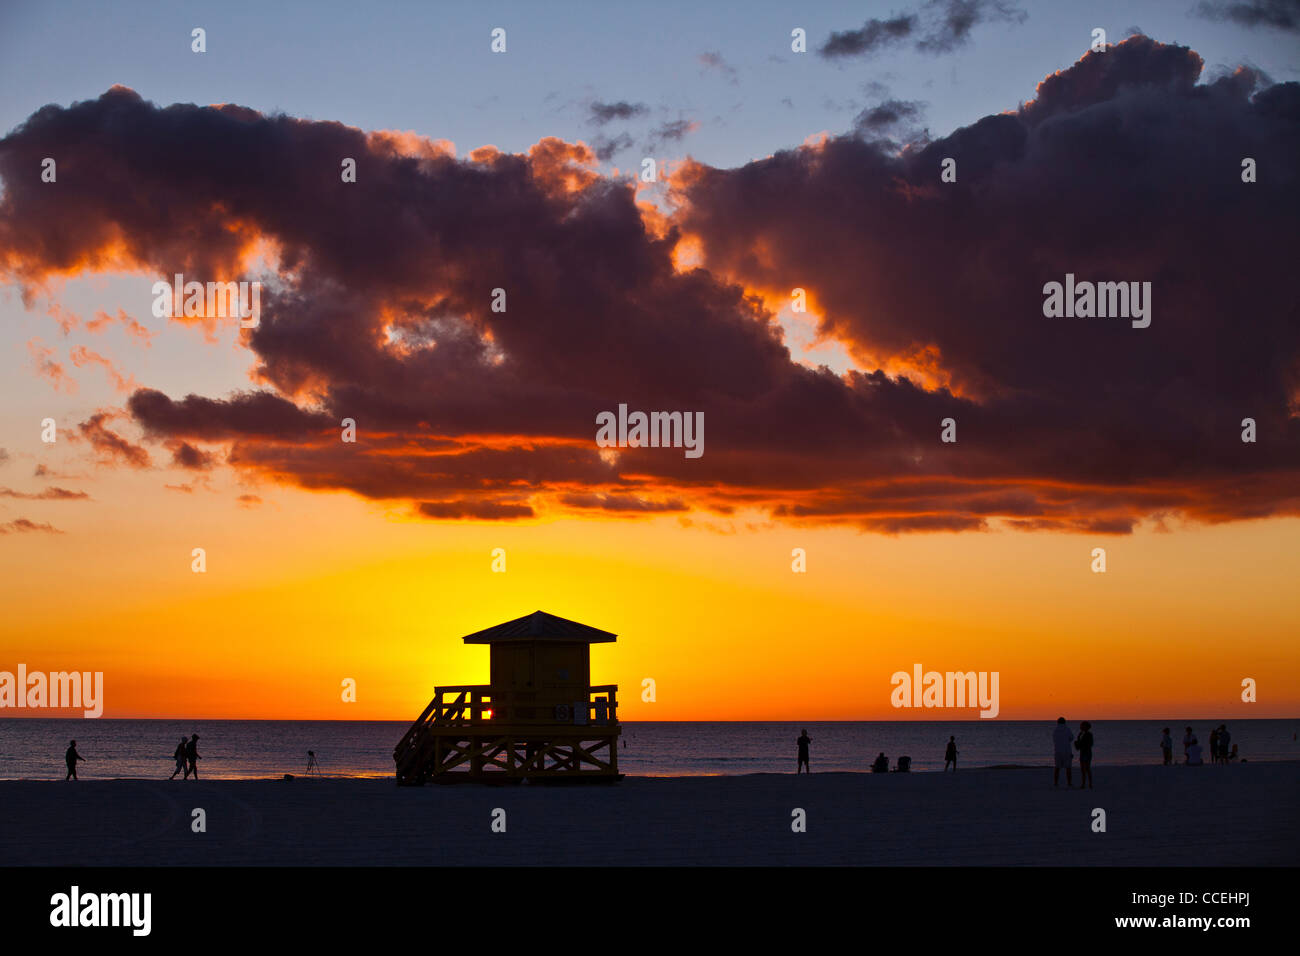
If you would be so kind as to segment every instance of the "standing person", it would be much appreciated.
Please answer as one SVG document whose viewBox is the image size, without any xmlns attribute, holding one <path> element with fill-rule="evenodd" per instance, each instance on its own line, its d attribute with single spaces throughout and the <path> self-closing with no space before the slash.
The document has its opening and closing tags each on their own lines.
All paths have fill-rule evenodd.
<svg viewBox="0 0 1300 956">
<path fill-rule="evenodd" d="M 1212 728 L 1209 735 L 1209 754 L 1212 763 L 1217 763 L 1218 753 L 1218 742 L 1219 732 L 1217 728 Z"/>
<path fill-rule="evenodd" d="M 1219 753 L 1219 762 L 1226 765 L 1229 761 L 1230 744 L 1231 736 L 1225 724 L 1220 726 L 1218 739 Z"/>
<path fill-rule="evenodd" d="M 199 738 L 198 734 L 193 734 L 185 749 L 186 763 L 185 775 L 183 779 L 188 779 L 192 772 L 196 781 L 198 779 L 197 766 L 197 762 L 200 756 L 197 751 L 197 742 Z"/>
<path fill-rule="evenodd" d="M 1055 758 L 1054 771 L 1054 787 L 1059 787 L 1059 778 L 1061 769 L 1065 770 L 1067 781 L 1067 788 L 1072 787 L 1072 762 L 1073 756 L 1072 747 L 1073 735 L 1063 716 L 1058 718 L 1057 724 L 1053 733 L 1054 754 Z"/>
<path fill-rule="evenodd" d="M 307 751 L 308 757 L 306 772 L 309 775 L 313 773 L 320 774 L 318 762 L 316 756 L 312 750 Z"/>
<path fill-rule="evenodd" d="M 1172 740 L 1170 734 L 1170 727 L 1163 728 L 1160 745 L 1163 757 L 1163 765 L 1171 765 L 1172 761 Z"/>
<path fill-rule="evenodd" d="M 951 763 L 954 773 L 956 768 L 957 756 L 959 752 L 955 743 L 955 736 L 951 736 L 947 746 L 945 756 L 945 764 L 944 771 L 946 772 L 948 768 L 948 764 Z"/>
<path fill-rule="evenodd" d="M 1185 728 L 1185 734 L 1183 742 L 1185 761 L 1187 757 L 1189 747 L 1196 742 L 1191 725 Z"/>
<path fill-rule="evenodd" d="M 809 758 L 809 746 L 811 741 L 805 729 L 803 729 L 800 736 L 797 740 L 798 755 L 797 756 L 797 768 L 796 773 L 803 771 L 810 773 Z"/>
<path fill-rule="evenodd" d="M 1092 772 L 1091 767 L 1094 739 L 1090 729 L 1092 724 L 1084 720 L 1080 726 L 1080 733 L 1075 742 L 1075 746 L 1079 751 L 1081 774 L 1081 790 L 1085 787 L 1092 790 Z"/>
<path fill-rule="evenodd" d="M 67 774 L 65 777 L 65 782 L 70 779 L 77 780 L 76 763 L 85 759 L 76 751 L 76 740 L 71 740 L 70 745 L 65 754 L 65 760 L 67 768 Z"/>
<path fill-rule="evenodd" d="M 186 743 L 186 739 L 182 737 L 174 753 L 175 768 L 168 780 L 173 780 L 177 773 L 181 773 L 185 769 L 187 764 Z"/>
</svg>

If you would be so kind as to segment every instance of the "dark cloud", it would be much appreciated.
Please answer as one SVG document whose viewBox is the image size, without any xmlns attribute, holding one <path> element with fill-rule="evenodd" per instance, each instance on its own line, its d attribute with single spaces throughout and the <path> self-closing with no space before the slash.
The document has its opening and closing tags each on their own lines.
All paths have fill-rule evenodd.
<svg viewBox="0 0 1300 956">
<path fill-rule="evenodd" d="M 888 19 L 871 18 L 861 28 L 833 32 L 819 51 L 822 56 L 830 58 L 857 56 L 895 45 L 911 36 L 918 27 L 918 18 L 913 15 L 899 15 Z"/>
<path fill-rule="evenodd" d="M 934 54 L 950 52 L 966 43 L 973 27 L 981 22 L 1002 22 L 1021 23 L 1028 15 L 1011 3 L 1000 0 L 934 0 L 924 8 L 933 17 L 928 28 L 918 39 L 916 47 L 919 51 Z"/>
<path fill-rule="evenodd" d="M 1002 0 L 932 0 L 922 6 L 918 14 L 894 14 L 887 18 L 868 19 L 861 28 L 833 32 L 819 50 L 822 57 L 837 58 L 861 56 L 899 46 L 910 40 L 914 49 L 922 53 L 937 54 L 951 52 L 967 43 L 972 29 L 982 22 L 1023 22 L 1027 15 L 1013 4 Z"/>
<path fill-rule="evenodd" d="M 909 436 L 937 430 L 940 417 L 955 417 L 962 432 L 950 451 L 914 438 L 915 466 L 971 480 L 1002 474 L 1030 494 L 1020 517 L 1066 520 L 1081 530 L 1121 531 L 1164 506 L 1209 520 L 1300 511 L 1300 421 L 1294 414 L 1300 392 L 1300 315 L 1285 263 L 1293 259 L 1300 144 L 1300 84 L 1284 84 L 1256 93 L 1256 76 L 1243 69 L 1208 86 L 1196 86 L 1202 60 L 1192 51 L 1136 36 L 1042 81 L 1036 98 L 1014 114 L 991 115 L 939 141 L 899 153 L 853 137 L 834 138 L 731 170 L 689 166 L 678 181 L 682 229 L 697 239 L 712 273 L 779 296 L 796 286 L 809 290 L 826 335 L 846 342 L 860 360 L 928 385 L 927 391 L 904 398 L 901 379 L 850 379 Z M 1044 318 L 1042 286 L 1069 273 L 1088 279 L 1152 281 L 1154 310 L 1151 328 L 1137 330 L 1122 320 Z M 952 511 L 968 505 L 955 488 L 931 500 L 871 503 L 836 513 L 862 522 L 876 509 Z M 1241 181 L 1241 157 L 1250 156 L 1277 178 L 1246 185 Z M 1253 445 L 1239 441 L 1245 416 L 1271 437 Z M 1016 515 L 1006 502 L 975 502 L 975 514 Z M 940 183 L 941 162 L 956 159 L 957 183 Z M 906 447 L 871 430 L 882 455 Z M 1251 477 L 1225 501 L 1220 497 L 1233 474 Z"/>
<path fill-rule="evenodd" d="M 1300 33 L 1300 0 L 1214 0 L 1214 2 L 1201 2 L 1194 9 L 1199 16 L 1218 21 L 1230 21 L 1249 28 L 1265 27 Z"/>
<path fill-rule="evenodd" d="M 914 140 L 919 134 L 914 124 L 919 121 L 924 112 L 925 103 L 915 101 L 905 101 L 890 99 L 860 112 L 854 122 L 854 128 L 860 135 L 871 137 L 889 134 L 903 134 L 910 140 Z"/>
<path fill-rule="evenodd" d="M 417 507 L 417 513 L 424 517 L 444 519 L 508 520 L 533 517 L 533 509 L 526 504 L 517 504 L 489 501 L 452 500 L 450 501 L 430 501 L 420 502 Z"/>
<path fill-rule="evenodd" d="M 1020 117 L 1025 127 L 1037 127 L 1052 116 L 1078 113 L 1096 105 L 1098 109 L 1089 114 L 1075 117 L 1071 125 L 1085 135 L 1093 131 L 1086 127 L 1090 118 L 1102 112 L 1119 114 L 1133 97 L 1144 96 L 1152 107 L 1172 106 L 1209 97 L 1209 91 L 1196 92 L 1196 85 L 1204 64 L 1200 56 L 1185 47 L 1157 43 L 1138 35 L 1102 52 L 1086 55 L 1071 68 L 1048 76 L 1038 85 L 1034 99 L 1021 107 Z M 1249 82 L 1235 91 L 1238 108 L 1248 108 L 1246 101 L 1255 86 L 1253 73 L 1245 69 L 1240 75 Z M 1228 86 L 1219 86 L 1219 93 L 1227 92 Z"/>
<path fill-rule="evenodd" d="M 169 443 L 172 454 L 172 465 L 191 470 L 209 470 L 215 465 L 215 457 L 210 453 L 202 450 L 184 441 L 174 441 Z"/>
<path fill-rule="evenodd" d="M 623 101 L 608 103 L 596 101 L 589 104 L 589 121 L 592 125 L 601 126 L 615 120 L 625 120 L 644 115 L 649 112 L 649 108 L 646 104 L 638 103 L 630 103 Z"/>
<path fill-rule="evenodd" d="M 11 281 L 34 284 L 73 268 L 119 268 L 216 280 L 239 278 L 245 252 L 264 239 L 282 254 L 277 270 L 265 276 L 260 326 L 244 332 L 258 388 L 215 398 L 137 389 L 126 408 L 150 441 L 220 446 L 225 463 L 252 479 L 409 503 L 415 514 L 434 520 L 514 520 L 555 513 L 760 512 L 790 523 L 846 523 L 882 533 L 995 527 L 1121 534 L 1149 517 L 1220 521 L 1298 512 L 1300 319 L 1290 286 L 1300 147 L 1300 84 L 1260 90 L 1248 69 L 1199 86 L 1200 57 L 1138 36 L 1047 78 L 1023 109 L 984 117 L 942 139 L 900 148 L 851 132 L 728 170 L 688 163 L 672 184 L 678 211 L 668 218 L 638 206 L 634 186 L 598 175 L 592 148 L 548 138 L 519 155 L 484 147 L 459 160 L 435 144 L 231 107 L 155 106 L 119 87 L 92 101 L 42 109 L 0 143 L 0 268 Z M 1069 272 L 1088 279 L 1152 281 L 1155 312 L 1148 330 L 1117 320 L 1043 318 L 1042 285 Z M 668 448 L 597 449 L 594 442 L 597 413 L 628 408 L 705 412 L 705 456 Z M 825 335 L 849 348 L 863 370 L 842 375 L 793 362 L 773 313 L 802 286 Z M 143 468 L 148 454 L 106 428 L 103 415 L 81 426 L 103 456 Z M 47 154 L 93 174 L 47 190 L 30 173 Z M 340 189 L 336 156 L 358 157 L 359 182 Z M 689 241 L 703 265 L 680 269 L 673 258 Z M 1241 156 L 1259 161 L 1259 183 L 1240 182 Z M 1241 418 L 1257 419 L 1259 442 L 1239 441 Z M 958 444 L 939 442 L 941 419 L 957 420 Z M 942 159 L 957 160 L 958 182 L 940 183 Z M 343 419 L 356 421 L 356 442 L 342 440 Z M 506 311 L 491 309 L 496 288 L 508 293 Z"/>
<path fill-rule="evenodd" d="M 321 413 L 303 409 L 283 397 L 264 391 L 237 392 L 228 399 L 209 399 L 191 394 L 178 403 L 155 389 L 138 389 L 128 399 L 128 409 L 134 418 L 149 434 L 212 441 L 237 437 L 284 438 L 304 438 L 318 434 L 325 428 L 341 427 L 341 423 Z"/>
<path fill-rule="evenodd" d="M 568 506 L 580 509 L 593 509 L 612 512 L 655 513 L 685 511 L 689 509 L 685 502 L 676 499 L 664 501 L 653 501 L 629 494 L 612 495 L 606 494 L 570 494 L 561 496 L 560 502 Z"/>
<path fill-rule="evenodd" d="M 0 523 L 0 536 L 15 533 L 27 533 L 34 532 L 58 534 L 64 533 L 48 523 L 37 523 L 25 518 L 20 518 L 8 522 Z"/>
<path fill-rule="evenodd" d="M 663 144 L 681 142 L 689 134 L 699 128 L 699 124 L 689 120 L 679 119 L 671 121 L 667 121 L 652 129 L 649 135 L 648 146 L 649 150 L 653 151 Z"/>
<path fill-rule="evenodd" d="M 54 485 L 39 492 L 32 493 L 22 492 L 7 488 L 0 488 L 0 497 L 4 497 L 27 500 L 76 500 L 89 499 L 90 495 L 84 492 L 67 490 Z"/>
<path fill-rule="evenodd" d="M 618 153 L 634 146 L 634 141 L 628 133 L 622 133 L 612 138 L 599 136 L 594 139 L 593 145 L 597 159 L 603 162 L 610 160 Z"/>
<path fill-rule="evenodd" d="M 152 464 L 147 449 L 132 443 L 107 427 L 105 423 L 115 416 L 110 412 L 99 412 L 78 425 L 78 432 L 81 438 L 88 441 L 104 463 L 117 464 L 124 464 L 134 468 L 148 468 Z"/>
</svg>

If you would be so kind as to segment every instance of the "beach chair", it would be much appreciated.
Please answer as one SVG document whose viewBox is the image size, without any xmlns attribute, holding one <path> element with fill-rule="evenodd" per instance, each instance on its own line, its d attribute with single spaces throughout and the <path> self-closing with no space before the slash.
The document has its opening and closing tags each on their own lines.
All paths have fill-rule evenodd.
<svg viewBox="0 0 1300 956">
<path fill-rule="evenodd" d="M 910 756 L 899 756 L 895 772 L 910 772 Z"/>
</svg>

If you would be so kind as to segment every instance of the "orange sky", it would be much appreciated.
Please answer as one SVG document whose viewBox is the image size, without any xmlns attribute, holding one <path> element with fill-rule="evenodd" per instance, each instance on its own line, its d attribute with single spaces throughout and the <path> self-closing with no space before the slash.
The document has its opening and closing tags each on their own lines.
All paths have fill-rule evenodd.
<svg viewBox="0 0 1300 956">
<path fill-rule="evenodd" d="M 593 682 L 618 682 L 623 719 L 917 719 L 942 713 L 891 708 L 889 675 L 919 662 L 928 670 L 997 670 L 1003 719 L 1040 719 L 1065 711 L 1109 718 L 1204 714 L 1279 718 L 1300 712 L 1300 654 L 1295 639 L 1298 520 L 1288 519 L 1112 537 L 1001 532 L 888 537 L 842 529 L 803 529 L 710 519 L 685 528 L 677 518 L 431 523 L 348 496 L 261 487 L 262 507 L 242 508 L 230 493 L 160 494 L 155 475 L 115 473 L 96 482 L 96 510 L 59 512 L 65 534 L 0 540 L 0 586 L 7 611 L 0 668 L 103 670 L 107 717 L 414 719 L 437 685 L 487 681 L 487 649 L 461 645 L 461 635 L 539 608 L 617 632 L 619 642 L 593 648 Z M 1089 568 L 1094 545 L 1108 549 L 1108 572 L 1094 575 Z M 1239 702 L 1241 678 L 1258 680 L 1258 704 Z M 208 572 L 191 573 L 190 550 L 207 550 Z M 791 572 L 793 547 L 807 550 L 808 572 Z M 491 550 L 506 548 L 507 572 L 491 572 Z M 358 702 L 341 701 L 341 680 L 356 679 Z M 645 677 L 657 681 L 657 702 L 639 700 Z"/>
<path fill-rule="evenodd" d="M 611 323 L 609 341 L 566 321 L 577 301 L 553 291 L 532 298 L 521 276 L 513 312 L 492 312 L 457 271 L 497 265 L 451 260 L 475 244 L 452 241 L 406 252 L 395 288 L 335 295 L 328 269 L 290 290 L 313 298 L 298 312 L 285 292 L 282 323 L 252 352 L 253 337 L 234 322 L 151 319 L 147 291 L 171 252 L 171 220 L 148 220 L 153 243 L 117 240 L 116 202 L 104 201 L 99 230 L 49 227 L 49 241 L 20 247 L 0 304 L 12 347 L 0 354 L 0 670 L 104 672 L 106 717 L 413 719 L 438 685 L 483 682 L 489 673 L 485 647 L 464 647 L 463 635 L 539 609 L 618 633 L 619 642 L 593 648 L 592 680 L 620 684 L 624 720 L 915 719 L 953 714 L 892 708 L 890 675 L 920 665 L 926 671 L 998 671 L 1000 719 L 1290 717 L 1300 713 L 1300 516 L 1193 524 L 1295 510 L 1294 462 L 1285 443 L 1294 412 L 1262 405 L 1259 444 L 1238 440 L 1236 410 L 1219 411 L 1231 427 L 1189 446 L 1163 447 L 1163 410 L 1083 416 L 1015 432 L 1029 410 L 1096 405 L 1129 395 L 1219 397 L 1212 361 L 1162 354 L 1163 344 L 1142 344 L 1174 370 L 1166 395 L 1131 353 L 1099 372 L 1095 393 L 1046 388 L 1006 418 L 981 419 L 975 398 L 960 405 L 945 387 L 953 353 L 927 344 L 926 334 L 969 345 L 961 320 L 897 341 L 889 328 L 877 358 L 869 284 L 828 269 L 821 289 L 807 281 L 811 313 L 786 310 L 784 272 L 766 284 L 729 274 L 708 286 L 703 271 L 676 272 L 659 246 L 633 228 L 594 232 L 572 248 L 597 249 L 627 235 L 645 267 L 634 297 L 592 298 L 585 319 Z M 693 376 L 679 394 L 710 401 L 715 472 L 673 449 L 654 461 L 643 447 L 615 466 L 583 434 L 588 408 L 624 407 L 618 388 L 656 393 Z M 209 216 L 197 260 L 222 277 L 242 255 L 273 258 L 280 196 L 248 222 L 223 223 L 220 206 L 193 199 L 195 216 Z M 598 181 L 588 148 L 552 138 L 539 140 L 517 185 L 541 198 Z M 744 241 L 724 243 L 720 267 L 742 272 L 776 235 L 806 271 L 822 266 L 778 215 L 765 236 L 736 225 L 724 204 L 714 218 Z M 1056 370 L 1108 356 L 1089 326 L 1061 342 L 1036 319 L 1002 329 L 1013 354 L 1030 334 Z M 380 234 L 303 228 L 318 268 L 348 260 L 351 236 Z M 106 92 L 96 109 L 147 118 L 166 134 L 168 119 L 124 87 Z M 1048 377 L 976 348 L 967 371 L 1015 366 L 1012 391 Z M 338 410 L 367 407 L 372 417 L 359 445 L 337 441 Z M 938 441 L 941 409 L 960 408 L 971 444 Z M 631 189 L 590 188 L 589 201 L 630 213 Z M 568 400 L 583 374 L 600 372 L 599 405 Z M 475 155 L 504 184 L 519 161 L 490 151 Z M 35 192 L 81 222 L 81 193 Z M 606 218 L 532 204 L 557 219 L 547 229 Z M 34 233 L 60 222 L 35 200 L 24 227 Z M 992 530 L 891 535 L 855 529 L 978 527 Z M 881 316 L 899 284 L 879 254 Z M 458 337 L 429 323 L 448 309 L 463 316 Z M 1004 522 L 1089 528 L 1087 533 L 1012 530 Z M 499 331 L 515 333 L 517 354 L 542 360 L 510 365 Z M 415 139 L 366 140 L 376 150 L 423 149 Z M 1168 430 L 1199 435 L 1201 405 Z M 433 198 L 451 161 L 425 168 Z M 512 256 L 550 279 L 546 256 Z M 449 261 L 425 286 L 426 253 Z M 69 234 L 95 248 L 63 260 Z M 59 422 L 60 441 L 39 440 L 41 421 Z M 839 323 L 816 324 L 839 291 Z M 1092 549 L 1107 549 L 1107 573 L 1092 573 Z M 206 574 L 191 572 L 192 548 L 206 549 Z M 479 434 L 491 451 L 447 447 Z M 228 418 L 204 418 L 185 406 L 218 406 Z M 1240 700 L 1243 679 L 1257 681 L 1257 703 Z M 793 573 L 792 548 L 806 551 L 807 573 Z M 686 271 L 700 251 L 684 245 L 676 266 Z M 492 549 L 506 550 L 507 571 L 492 572 Z M 654 679 L 655 702 L 642 701 L 641 681 Z M 356 681 L 357 702 L 342 700 L 345 680 Z M 900 310 L 910 320 L 952 310 Z M 991 270 L 977 287 L 1011 281 Z M 1219 340 L 1187 333 L 1177 343 Z"/>
</svg>

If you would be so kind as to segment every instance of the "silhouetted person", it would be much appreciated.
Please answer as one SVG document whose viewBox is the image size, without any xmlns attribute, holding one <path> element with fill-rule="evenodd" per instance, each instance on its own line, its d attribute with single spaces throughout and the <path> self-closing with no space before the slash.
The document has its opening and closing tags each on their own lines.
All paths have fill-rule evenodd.
<svg viewBox="0 0 1300 956">
<path fill-rule="evenodd" d="M 319 767 L 316 756 L 312 750 L 307 751 L 308 759 L 306 773 L 310 774 L 314 772 L 318 775 L 320 774 Z"/>
<path fill-rule="evenodd" d="M 1186 748 L 1186 755 L 1185 764 L 1191 766 L 1199 766 L 1203 765 L 1202 754 L 1202 749 L 1198 742 L 1196 737 L 1192 734 L 1190 741 Z"/>
<path fill-rule="evenodd" d="M 1229 753 L 1231 736 L 1225 725 L 1221 725 L 1219 731 L 1218 743 L 1219 751 L 1219 759 L 1221 763 L 1227 764 L 1229 759 Z"/>
<path fill-rule="evenodd" d="M 889 763 L 885 754 L 881 752 L 872 765 L 872 771 L 876 773 L 887 773 L 889 768 Z"/>
<path fill-rule="evenodd" d="M 1079 751 L 1079 755 L 1081 771 L 1081 789 L 1085 787 L 1092 790 L 1092 772 L 1091 767 L 1094 739 L 1090 729 L 1092 724 L 1084 720 L 1080 726 L 1080 733 L 1075 742 L 1075 746 Z"/>
<path fill-rule="evenodd" d="M 188 779 L 190 774 L 193 773 L 195 779 L 198 780 L 197 767 L 197 762 L 200 757 L 197 751 L 197 743 L 199 736 L 194 733 L 185 748 L 186 764 L 185 774 L 183 779 Z"/>
<path fill-rule="evenodd" d="M 946 772 L 950 763 L 955 773 L 958 752 L 955 742 L 955 736 L 951 736 L 947 746 L 945 756 L 945 764 L 944 771 Z"/>
<path fill-rule="evenodd" d="M 1162 751 L 1163 761 L 1163 765 L 1170 765 L 1172 762 L 1172 739 L 1170 735 L 1170 727 L 1163 728 L 1160 746 Z"/>
<path fill-rule="evenodd" d="M 68 779 L 77 780 L 76 763 L 85 759 L 76 751 L 76 740 L 71 740 L 70 745 L 65 754 L 65 760 L 67 767 L 67 774 L 65 777 L 65 783 Z"/>
<path fill-rule="evenodd" d="M 1068 788 L 1072 786 L 1072 766 L 1073 754 L 1072 749 L 1073 734 L 1065 721 L 1065 717 L 1059 717 L 1053 733 L 1054 755 L 1054 787 L 1059 787 L 1060 770 L 1064 769 L 1066 774 Z"/>
<path fill-rule="evenodd" d="M 174 779 L 175 775 L 182 772 L 187 767 L 186 743 L 186 739 L 182 737 L 174 753 L 175 768 L 169 780 Z"/>
<path fill-rule="evenodd" d="M 1231 762 L 1239 759 L 1238 745 L 1234 743 L 1231 748 L 1231 751 L 1227 759 Z"/>
<path fill-rule="evenodd" d="M 1185 734 L 1183 742 L 1185 761 L 1186 763 L 1188 749 L 1195 741 L 1195 737 L 1191 726 L 1187 726 L 1185 729 Z"/>
<path fill-rule="evenodd" d="M 803 729 L 800 736 L 797 740 L 798 755 L 797 758 L 797 775 L 802 769 L 810 774 L 809 757 L 809 746 L 811 741 L 805 729 Z"/>
<path fill-rule="evenodd" d="M 1210 732 L 1209 737 L 1209 755 L 1212 763 L 1217 763 L 1218 755 L 1218 742 L 1219 732 L 1217 728 L 1213 728 Z"/>
</svg>

